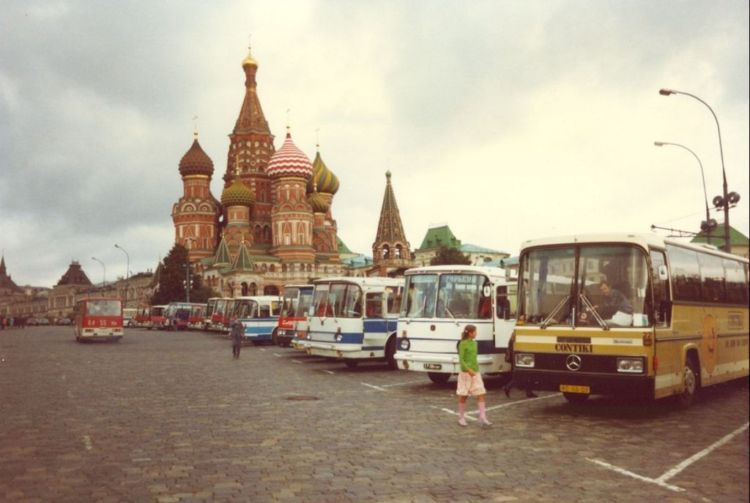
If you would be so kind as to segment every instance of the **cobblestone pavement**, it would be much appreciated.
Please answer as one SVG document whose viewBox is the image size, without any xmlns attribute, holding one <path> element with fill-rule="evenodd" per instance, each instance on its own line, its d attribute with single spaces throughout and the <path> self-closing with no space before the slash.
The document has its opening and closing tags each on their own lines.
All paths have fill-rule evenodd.
<svg viewBox="0 0 750 503">
<path fill-rule="evenodd" d="M 491 428 L 482 430 L 474 420 L 465 429 L 456 425 L 454 381 L 443 387 L 435 386 L 422 374 L 387 370 L 383 364 L 369 363 L 350 370 L 341 363 L 309 357 L 293 350 L 268 346 L 243 348 L 240 360 L 232 360 L 229 341 L 207 333 L 129 330 L 118 344 L 77 344 L 69 327 L 38 327 L 0 332 L 0 501 L 197 502 L 201 501 L 302 502 L 372 501 L 383 502 L 600 502 L 605 501 L 748 502 L 748 392 L 746 380 L 712 388 L 688 411 L 679 411 L 668 403 L 630 404 L 595 398 L 581 406 L 571 406 L 558 393 L 527 400 L 518 390 L 509 401 L 496 383 L 488 379 Z"/>
</svg>

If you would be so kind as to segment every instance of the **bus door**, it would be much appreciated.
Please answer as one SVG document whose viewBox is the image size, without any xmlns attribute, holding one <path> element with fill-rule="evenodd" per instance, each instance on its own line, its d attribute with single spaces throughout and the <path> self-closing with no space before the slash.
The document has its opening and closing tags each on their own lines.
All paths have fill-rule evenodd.
<svg viewBox="0 0 750 503">
<path fill-rule="evenodd" d="M 515 327 L 517 299 L 515 285 L 501 285 L 496 287 L 495 292 L 495 307 L 493 315 L 494 321 L 494 336 L 495 348 L 504 349 L 508 347 L 510 338 Z M 492 288 L 486 284 L 482 291 L 483 300 L 486 297 L 491 298 Z"/>
</svg>

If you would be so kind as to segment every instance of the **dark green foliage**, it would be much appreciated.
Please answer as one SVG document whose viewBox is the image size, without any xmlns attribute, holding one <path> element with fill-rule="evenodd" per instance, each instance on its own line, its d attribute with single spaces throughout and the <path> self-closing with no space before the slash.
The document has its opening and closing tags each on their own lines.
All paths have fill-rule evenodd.
<svg viewBox="0 0 750 503">
<path fill-rule="evenodd" d="M 435 257 L 430 260 L 430 265 L 470 265 L 471 261 L 469 257 L 465 255 L 455 248 L 440 246 Z"/>
<path fill-rule="evenodd" d="M 157 272 L 158 276 L 158 286 L 151 300 L 151 305 L 167 304 L 171 302 L 182 302 L 186 301 L 185 283 L 187 278 L 186 266 L 188 253 L 184 246 L 176 244 L 160 265 Z M 206 302 L 209 297 L 218 296 L 210 287 L 203 285 L 199 275 L 191 274 L 192 286 L 190 293 L 190 302 Z"/>
</svg>

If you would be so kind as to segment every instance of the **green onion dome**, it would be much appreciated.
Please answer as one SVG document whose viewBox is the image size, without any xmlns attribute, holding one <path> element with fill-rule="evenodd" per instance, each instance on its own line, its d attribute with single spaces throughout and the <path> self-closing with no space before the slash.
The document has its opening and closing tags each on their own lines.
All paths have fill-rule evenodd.
<svg viewBox="0 0 750 503">
<path fill-rule="evenodd" d="M 191 147 L 184 155 L 179 163 L 179 171 L 182 177 L 192 175 L 201 175 L 212 176 L 214 169 L 212 161 L 202 149 L 196 136 Z"/>
<path fill-rule="evenodd" d="M 326 213 L 330 206 L 330 200 L 323 195 L 319 192 L 316 191 L 308 194 L 307 199 L 312 208 L 314 213 Z"/>
<path fill-rule="evenodd" d="M 221 197 L 221 203 L 224 208 L 227 208 L 233 206 L 245 206 L 249 207 L 255 203 L 255 196 L 251 189 L 237 176 L 235 175 L 234 180 L 231 185 L 230 185 L 223 190 Z"/>
<path fill-rule="evenodd" d="M 310 194 L 315 191 L 315 186 L 317 186 L 317 192 L 319 192 L 333 195 L 339 190 L 339 181 L 335 174 L 328 169 L 321 157 L 319 152 L 317 152 L 313 164 L 313 173 L 311 178 L 307 185 L 307 193 Z"/>
</svg>

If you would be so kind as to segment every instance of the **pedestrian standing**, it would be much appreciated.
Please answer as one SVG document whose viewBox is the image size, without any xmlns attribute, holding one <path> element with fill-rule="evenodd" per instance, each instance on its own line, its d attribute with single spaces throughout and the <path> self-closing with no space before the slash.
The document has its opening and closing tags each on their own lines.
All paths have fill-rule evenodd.
<svg viewBox="0 0 750 503">
<path fill-rule="evenodd" d="M 234 359 L 239 359 L 242 342 L 244 335 L 244 326 L 239 319 L 234 321 L 232 325 L 230 336 L 232 341 L 232 353 Z"/>
<path fill-rule="evenodd" d="M 465 417 L 465 407 L 468 396 L 475 396 L 478 402 L 479 411 L 480 415 L 479 420 L 481 426 L 487 426 L 491 425 L 486 416 L 486 409 L 485 398 L 486 392 L 480 372 L 477 358 L 478 348 L 476 337 L 476 326 L 469 324 L 464 328 L 461 339 L 458 346 L 460 369 L 457 386 L 458 403 L 459 425 L 463 426 L 467 425 Z"/>
</svg>

